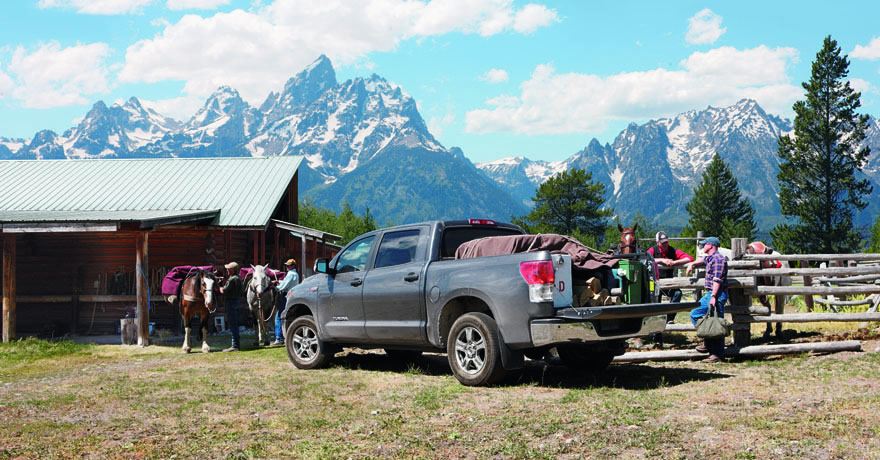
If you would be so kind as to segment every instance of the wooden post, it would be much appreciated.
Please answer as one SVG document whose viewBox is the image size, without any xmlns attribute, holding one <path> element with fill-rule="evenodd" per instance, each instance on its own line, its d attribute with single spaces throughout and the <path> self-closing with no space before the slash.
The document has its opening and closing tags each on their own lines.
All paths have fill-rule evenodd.
<svg viewBox="0 0 880 460">
<path fill-rule="evenodd" d="M 805 294 L 804 297 L 806 307 L 808 312 L 812 312 L 814 307 L 813 298 L 811 294 Z M 812 277 L 805 275 L 803 278 L 804 286 L 807 287 L 812 285 Z M 803 259 L 800 263 L 800 268 L 809 268 L 809 261 Z"/>
<path fill-rule="evenodd" d="M 302 280 L 304 275 L 304 266 L 306 259 L 306 246 L 307 242 L 305 232 L 301 236 L 301 257 L 300 262 L 297 267 L 299 272 L 299 279 Z"/>
<path fill-rule="evenodd" d="M 5 233 L 3 236 L 3 255 L 2 260 L 3 278 L 2 282 L 3 294 L 2 306 L 3 318 L 2 336 L 3 342 L 9 342 L 16 339 L 16 235 L 13 233 Z"/>
<path fill-rule="evenodd" d="M 266 231 L 265 230 L 258 232 L 260 239 L 260 265 L 266 265 Z"/>
<path fill-rule="evenodd" d="M 136 275 L 137 319 L 138 345 L 143 346 L 149 346 L 149 330 L 148 287 L 149 285 L 147 275 L 149 273 L 148 262 L 148 232 L 138 232 L 136 239 Z"/>
<path fill-rule="evenodd" d="M 279 246 L 280 238 L 280 230 L 277 226 L 273 226 L 274 232 L 273 257 L 273 261 L 275 262 L 276 266 L 280 267 L 282 262 L 280 259 L 280 250 Z"/>
<path fill-rule="evenodd" d="M 728 291 L 729 295 L 729 304 L 738 306 L 747 305 L 751 306 L 751 296 L 745 295 L 742 289 L 733 289 Z M 740 260 L 746 252 L 747 239 L 743 238 L 732 238 L 731 242 L 732 260 Z M 738 347 L 744 347 L 749 345 L 751 334 L 749 328 L 743 329 L 735 328 L 733 333 L 734 339 L 734 345 Z M 734 322 L 737 322 L 735 315 Z"/>
</svg>

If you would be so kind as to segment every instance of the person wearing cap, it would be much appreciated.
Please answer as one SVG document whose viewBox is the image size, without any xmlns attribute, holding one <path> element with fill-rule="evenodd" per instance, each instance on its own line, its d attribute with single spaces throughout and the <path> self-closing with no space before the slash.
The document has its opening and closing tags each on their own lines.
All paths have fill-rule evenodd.
<svg viewBox="0 0 880 460">
<path fill-rule="evenodd" d="M 686 274 L 690 275 L 695 265 L 705 264 L 705 285 L 707 292 L 700 300 L 700 306 L 689 312 L 692 323 L 696 325 L 697 320 L 705 316 L 711 305 L 716 308 L 720 317 L 724 314 L 724 307 L 728 299 L 728 283 L 727 279 L 728 267 L 727 260 L 718 250 L 721 241 L 716 237 L 708 237 L 698 242 L 705 255 L 687 264 Z M 724 355 L 724 338 L 704 339 L 704 344 L 697 347 L 697 351 L 711 353 L 705 362 L 716 362 L 721 361 Z"/>
<path fill-rule="evenodd" d="M 285 344 L 282 327 L 282 320 L 286 304 L 286 296 L 289 291 L 299 283 L 299 276 L 296 270 L 297 266 L 295 259 L 291 258 L 284 263 L 286 273 L 284 279 L 280 281 L 277 287 L 280 294 L 277 299 L 276 303 L 275 334 L 275 339 L 270 345 L 276 346 Z"/>
<path fill-rule="evenodd" d="M 220 288 L 220 292 L 224 295 L 226 311 L 228 318 L 229 329 L 232 335 L 231 346 L 223 350 L 223 352 L 232 352 L 239 351 L 240 345 L 240 333 L 238 324 L 240 300 L 242 293 L 242 281 L 239 275 L 239 265 L 235 260 L 224 265 L 227 275 L 227 280 Z"/>
<path fill-rule="evenodd" d="M 658 266 L 658 274 L 660 279 L 671 278 L 675 275 L 675 268 L 693 261 L 693 257 L 686 253 L 669 245 L 669 238 L 665 232 L 661 231 L 656 233 L 656 245 L 646 251 L 653 256 Z M 679 303 L 683 292 L 679 289 L 660 290 L 661 297 L 664 296 L 668 297 L 672 303 Z M 676 315 L 674 312 L 667 314 L 667 322 L 673 322 Z"/>
</svg>

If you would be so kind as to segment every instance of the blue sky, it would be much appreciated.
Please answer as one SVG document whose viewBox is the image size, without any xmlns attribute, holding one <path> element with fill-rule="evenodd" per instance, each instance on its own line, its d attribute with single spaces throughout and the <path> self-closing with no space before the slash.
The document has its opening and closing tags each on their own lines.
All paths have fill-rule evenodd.
<svg viewBox="0 0 880 460">
<path fill-rule="evenodd" d="M 447 147 L 458 146 L 476 163 L 516 155 L 545 160 L 562 160 L 584 147 L 593 137 L 608 143 L 628 124 L 711 106 L 727 106 L 746 96 L 757 100 L 768 112 L 792 118 L 791 105 L 802 96 L 801 83 L 809 78 L 810 66 L 826 35 L 831 35 L 850 58 L 850 79 L 862 93 L 863 114 L 880 115 L 880 2 L 827 1 L 635 2 L 464 0 L 19 0 L 4 2 L 0 23 L 0 137 L 31 138 L 39 129 L 51 129 L 60 133 L 74 125 L 98 99 L 110 104 L 136 96 L 164 114 L 186 121 L 219 85 L 231 85 L 254 107 L 322 53 L 332 59 L 339 81 L 375 73 L 395 83 L 414 98 L 432 133 Z"/>
</svg>

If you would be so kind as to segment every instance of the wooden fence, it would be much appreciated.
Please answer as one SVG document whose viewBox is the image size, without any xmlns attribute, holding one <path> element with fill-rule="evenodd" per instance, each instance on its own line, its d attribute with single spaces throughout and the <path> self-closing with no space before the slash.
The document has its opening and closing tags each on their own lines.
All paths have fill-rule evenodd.
<svg viewBox="0 0 880 460">
<path fill-rule="evenodd" d="M 864 322 L 880 320 L 880 254 L 817 254 L 795 255 L 753 255 L 746 253 L 746 239 L 732 239 L 731 244 L 733 259 L 728 263 L 729 301 L 725 311 L 732 316 L 735 348 L 750 346 L 751 323 L 777 323 L 776 332 L 780 335 L 782 323 L 840 321 Z M 695 289 L 698 297 L 704 285 L 702 270 L 696 277 L 679 277 L 659 280 L 659 289 Z M 808 313 L 783 314 L 784 299 L 788 296 L 804 296 Z M 785 276 L 792 277 L 793 285 L 789 286 L 762 285 L 757 278 Z M 760 268 L 760 261 L 782 261 L 797 262 L 798 268 Z M 866 313 L 841 313 L 837 307 L 871 304 Z M 758 296 L 774 296 L 772 309 L 762 305 L 752 305 L 752 298 Z M 826 298 L 815 298 L 816 302 L 828 306 L 834 313 L 814 313 L 814 296 L 830 296 Z M 669 324 L 666 330 L 683 331 L 694 330 L 691 324 Z M 851 295 L 870 295 L 865 300 L 838 300 L 835 296 L 846 296 Z M 824 262 L 828 265 L 845 265 L 820 268 L 808 268 L 812 262 Z"/>
</svg>

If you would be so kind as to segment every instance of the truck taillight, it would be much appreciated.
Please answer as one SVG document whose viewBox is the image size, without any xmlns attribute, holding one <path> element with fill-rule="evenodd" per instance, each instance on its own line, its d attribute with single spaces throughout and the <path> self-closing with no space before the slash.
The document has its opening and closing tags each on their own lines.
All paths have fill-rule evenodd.
<svg viewBox="0 0 880 460">
<path fill-rule="evenodd" d="M 469 219 L 469 224 L 472 225 L 496 225 L 496 222 L 492 220 L 484 219 Z"/>
<path fill-rule="evenodd" d="M 529 261 L 520 263 L 520 273 L 529 286 L 529 297 L 531 302 L 542 302 L 553 301 L 553 291 L 555 283 L 555 276 L 553 264 L 551 260 L 544 260 L 540 261 Z"/>
</svg>

